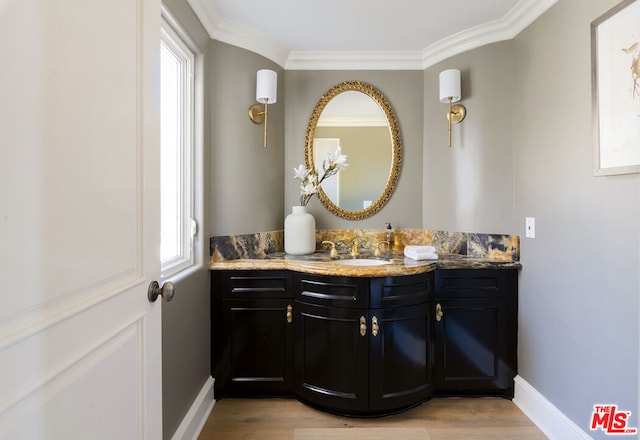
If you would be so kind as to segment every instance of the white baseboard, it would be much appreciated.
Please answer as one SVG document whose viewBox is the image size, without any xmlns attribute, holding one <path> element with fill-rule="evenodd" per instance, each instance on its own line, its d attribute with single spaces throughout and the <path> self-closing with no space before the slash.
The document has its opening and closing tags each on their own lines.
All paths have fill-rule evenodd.
<svg viewBox="0 0 640 440">
<path fill-rule="evenodd" d="M 548 400 L 519 375 L 514 379 L 515 387 L 514 397 L 513 401 L 528 418 L 548 437 L 552 440 L 593 440 L 591 436 L 586 433 Z"/>
<path fill-rule="evenodd" d="M 172 440 L 197 440 L 200 433 L 215 404 L 214 393 L 214 379 L 209 377 L 196 398 L 172 437 Z"/>
</svg>

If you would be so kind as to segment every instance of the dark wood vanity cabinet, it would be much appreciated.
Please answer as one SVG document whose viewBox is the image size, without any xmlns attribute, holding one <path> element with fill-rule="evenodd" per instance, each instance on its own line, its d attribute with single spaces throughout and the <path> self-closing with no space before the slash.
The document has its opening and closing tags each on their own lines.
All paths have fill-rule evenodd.
<svg viewBox="0 0 640 440">
<path fill-rule="evenodd" d="M 513 380 L 517 370 L 517 269 L 438 269 L 433 272 L 414 275 L 369 278 L 319 275 L 282 270 L 212 270 L 212 374 L 215 379 L 215 397 L 242 396 L 294 396 L 315 407 L 346 415 L 382 415 L 404 410 L 433 396 L 470 395 L 498 395 L 513 398 Z"/>
<path fill-rule="evenodd" d="M 514 392 L 514 379 L 517 369 L 517 271 L 506 269 L 459 270 L 455 269 L 436 270 L 435 278 L 436 304 L 435 334 L 436 338 L 435 381 L 436 394 L 447 395 L 501 395 L 511 398 Z"/>
<path fill-rule="evenodd" d="M 433 358 L 432 354 L 433 328 L 432 316 L 433 298 L 433 273 L 407 276 L 379 278 L 346 278 L 298 273 L 294 277 L 294 288 L 296 295 L 294 319 L 295 325 L 295 394 L 309 404 L 338 413 L 354 415 L 386 414 L 406 408 L 425 400 L 433 391 Z"/>
<path fill-rule="evenodd" d="M 212 271 L 212 298 L 211 302 L 212 330 L 212 374 L 215 379 L 215 398 L 228 396 L 256 396 L 293 395 L 293 343 L 294 339 L 292 274 L 288 271 Z"/>
</svg>

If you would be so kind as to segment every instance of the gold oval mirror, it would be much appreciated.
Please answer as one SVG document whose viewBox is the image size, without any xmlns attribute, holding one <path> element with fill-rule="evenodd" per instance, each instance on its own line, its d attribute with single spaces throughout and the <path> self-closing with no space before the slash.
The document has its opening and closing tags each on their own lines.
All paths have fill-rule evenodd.
<svg viewBox="0 0 640 440">
<path fill-rule="evenodd" d="M 308 125 L 305 142 L 305 161 L 308 169 L 318 169 L 328 154 L 340 146 L 343 154 L 347 156 L 349 167 L 341 171 L 335 176 L 323 182 L 317 193 L 318 198 L 328 210 L 339 217 L 351 220 L 359 220 L 370 217 L 381 209 L 390 198 L 399 177 L 402 154 L 401 139 L 396 118 L 390 105 L 381 93 L 371 85 L 358 81 L 348 81 L 335 85 L 321 97 L 314 109 Z"/>
</svg>

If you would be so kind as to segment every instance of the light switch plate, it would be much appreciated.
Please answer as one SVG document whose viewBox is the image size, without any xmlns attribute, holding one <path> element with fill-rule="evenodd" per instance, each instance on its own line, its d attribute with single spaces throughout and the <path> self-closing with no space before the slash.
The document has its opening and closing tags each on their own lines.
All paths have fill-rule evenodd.
<svg viewBox="0 0 640 440">
<path fill-rule="evenodd" d="M 525 234 L 526 238 L 535 238 L 535 218 L 533 217 L 526 217 L 525 228 L 526 228 L 526 232 Z"/>
</svg>

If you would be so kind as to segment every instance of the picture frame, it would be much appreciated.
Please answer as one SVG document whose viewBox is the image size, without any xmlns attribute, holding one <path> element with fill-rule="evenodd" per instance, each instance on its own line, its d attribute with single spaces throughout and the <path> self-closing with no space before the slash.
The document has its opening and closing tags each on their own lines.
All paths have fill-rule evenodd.
<svg viewBox="0 0 640 440">
<path fill-rule="evenodd" d="M 594 161 L 593 172 L 594 176 L 601 176 L 640 173 L 640 0 L 624 0 L 591 23 L 592 102 L 594 147 L 593 152 Z"/>
</svg>

